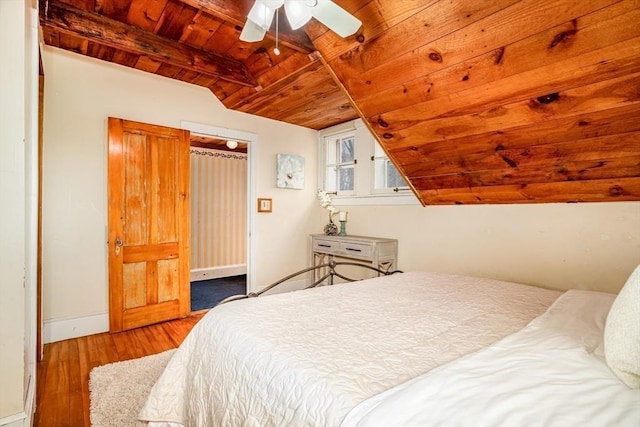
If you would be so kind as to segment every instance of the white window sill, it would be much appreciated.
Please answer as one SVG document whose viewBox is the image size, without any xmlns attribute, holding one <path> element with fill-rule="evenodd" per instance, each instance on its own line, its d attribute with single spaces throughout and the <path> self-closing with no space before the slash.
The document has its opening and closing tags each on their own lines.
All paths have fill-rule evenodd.
<svg viewBox="0 0 640 427">
<path fill-rule="evenodd" d="M 332 203 L 335 206 L 347 206 L 370 205 L 421 205 L 417 199 L 410 191 L 409 194 L 403 195 L 389 194 L 358 196 L 333 196 Z"/>
</svg>

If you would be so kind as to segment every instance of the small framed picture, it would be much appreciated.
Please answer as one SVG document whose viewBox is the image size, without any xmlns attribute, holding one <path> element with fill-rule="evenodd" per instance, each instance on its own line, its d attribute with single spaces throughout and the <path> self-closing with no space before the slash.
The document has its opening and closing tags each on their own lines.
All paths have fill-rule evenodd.
<svg viewBox="0 0 640 427">
<path fill-rule="evenodd" d="M 270 198 L 258 198 L 258 212 L 261 212 L 268 213 L 272 212 L 272 199 Z"/>
</svg>

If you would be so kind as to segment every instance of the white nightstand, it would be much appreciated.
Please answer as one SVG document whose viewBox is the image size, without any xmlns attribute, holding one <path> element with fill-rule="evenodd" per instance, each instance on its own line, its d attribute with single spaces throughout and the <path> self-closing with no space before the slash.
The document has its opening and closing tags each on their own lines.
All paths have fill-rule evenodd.
<svg viewBox="0 0 640 427">
<path fill-rule="evenodd" d="M 330 236 L 322 234 L 311 235 L 311 251 L 312 265 L 314 266 L 326 263 L 335 258 L 340 258 L 335 261 L 351 261 L 366 264 L 384 271 L 392 271 L 397 269 L 397 240 L 393 239 L 361 236 Z M 315 274 L 310 278 L 313 282 L 322 275 Z"/>
</svg>

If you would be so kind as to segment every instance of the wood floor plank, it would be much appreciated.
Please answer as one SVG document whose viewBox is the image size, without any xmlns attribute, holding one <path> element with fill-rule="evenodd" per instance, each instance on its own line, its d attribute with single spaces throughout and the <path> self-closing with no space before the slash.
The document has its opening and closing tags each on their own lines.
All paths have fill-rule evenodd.
<svg viewBox="0 0 640 427">
<path fill-rule="evenodd" d="M 100 336 L 102 344 L 102 348 L 104 349 L 103 353 L 110 364 L 111 363 L 116 362 L 120 360 L 113 337 L 111 334 L 105 333 Z"/>
<path fill-rule="evenodd" d="M 68 381 L 69 385 L 69 417 L 70 425 L 75 426 L 80 426 L 85 425 L 84 415 L 83 414 L 83 391 L 79 352 L 77 340 L 69 340 L 69 377 Z"/>
<path fill-rule="evenodd" d="M 45 345 L 43 359 L 38 365 L 37 404 L 33 424 L 37 427 L 55 427 L 68 426 L 75 427 L 90 426 L 90 407 L 89 376 L 92 368 L 106 364 L 146 356 L 175 348 L 181 343 L 192 328 L 202 318 L 204 312 L 186 318 L 114 334 L 106 333 L 57 342 Z"/>
<path fill-rule="evenodd" d="M 87 337 L 78 338 L 78 346 L 80 373 L 80 379 L 82 390 L 82 406 L 84 426 L 90 426 L 89 407 L 90 407 L 89 392 L 89 376 L 90 366 Z"/>
<path fill-rule="evenodd" d="M 117 333 L 111 335 L 114 337 L 114 342 L 115 348 L 118 354 L 119 360 L 123 361 L 124 360 L 128 360 L 134 358 L 130 347 L 126 341 L 123 335 L 127 333 L 125 332 Z"/>
</svg>

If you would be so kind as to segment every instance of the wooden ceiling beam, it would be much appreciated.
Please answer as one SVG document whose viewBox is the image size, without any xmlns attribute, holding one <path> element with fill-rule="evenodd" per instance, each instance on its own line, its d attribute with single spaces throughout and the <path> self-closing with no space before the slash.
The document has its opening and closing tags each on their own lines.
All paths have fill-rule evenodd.
<svg viewBox="0 0 640 427">
<path fill-rule="evenodd" d="M 309 78 L 309 76 L 313 76 L 318 69 L 323 67 L 322 63 L 317 58 L 309 57 L 305 65 L 300 66 L 296 70 L 286 74 L 282 73 L 280 79 L 271 81 L 267 86 L 255 92 L 250 96 L 243 94 L 239 96 L 231 95 L 229 99 L 225 99 L 225 105 L 228 108 L 248 112 L 256 113 L 258 106 L 264 104 L 270 104 L 275 97 L 282 96 L 284 92 L 298 81 L 301 77 Z M 310 83 L 304 82 L 308 85 Z"/>
<path fill-rule="evenodd" d="M 253 5 L 253 1 L 207 0 L 180 0 L 184 3 L 203 10 L 219 18 L 242 28 L 245 24 L 248 13 Z M 302 53 L 308 54 L 316 50 L 310 39 L 303 30 L 292 30 L 289 25 L 286 19 L 280 19 L 279 37 L 279 42 L 286 46 Z M 267 32 L 266 38 L 273 40 L 275 39 L 273 32 Z"/>
<path fill-rule="evenodd" d="M 245 86 L 256 86 L 256 82 L 242 63 L 233 59 L 198 49 L 161 37 L 157 35 L 98 14 L 73 8 L 57 0 L 49 0 L 47 8 L 41 10 L 41 26 L 118 49 L 147 57 L 154 60 L 184 68 L 196 72 L 213 76 Z"/>
</svg>

